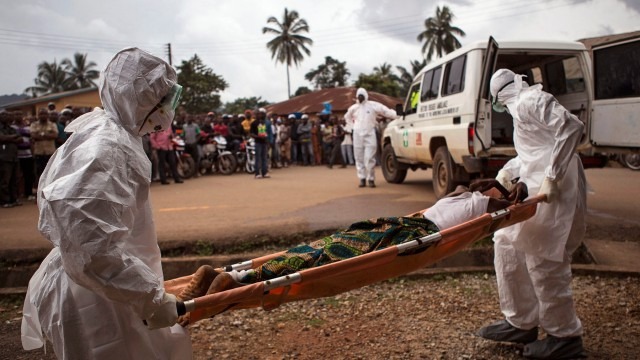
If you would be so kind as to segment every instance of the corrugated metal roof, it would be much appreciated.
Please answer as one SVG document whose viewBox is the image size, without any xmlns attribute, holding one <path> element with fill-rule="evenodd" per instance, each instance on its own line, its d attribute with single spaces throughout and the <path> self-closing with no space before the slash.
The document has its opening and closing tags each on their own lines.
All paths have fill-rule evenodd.
<svg viewBox="0 0 640 360">
<path fill-rule="evenodd" d="M 266 111 L 282 115 L 298 112 L 310 114 L 316 114 L 324 110 L 323 102 L 329 102 L 332 107 L 332 112 L 343 113 L 347 111 L 349 107 L 356 102 L 356 87 L 338 87 L 318 90 L 313 92 L 295 97 L 288 100 L 265 107 Z M 389 96 L 375 92 L 368 92 L 368 96 L 369 100 L 377 101 L 394 110 L 396 104 L 404 102 L 402 99 Z"/>
<path fill-rule="evenodd" d="M 57 99 L 75 95 L 99 90 L 95 87 L 89 87 L 85 88 L 68 91 L 55 93 L 33 98 L 28 99 L 7 104 L 4 105 L 5 108 L 12 108 L 26 106 L 48 101 L 57 100 Z"/>
</svg>

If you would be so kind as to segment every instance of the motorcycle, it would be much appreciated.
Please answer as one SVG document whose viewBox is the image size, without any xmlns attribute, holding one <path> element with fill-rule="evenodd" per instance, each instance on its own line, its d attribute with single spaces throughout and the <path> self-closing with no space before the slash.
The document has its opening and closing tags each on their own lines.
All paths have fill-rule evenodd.
<svg viewBox="0 0 640 360">
<path fill-rule="evenodd" d="M 235 172 L 237 165 L 237 160 L 233 153 L 227 150 L 227 141 L 222 135 L 204 135 L 205 141 L 202 147 L 203 152 L 200 164 L 199 172 L 203 175 L 209 173 L 219 172 L 224 175 L 230 175 Z"/>
<path fill-rule="evenodd" d="M 175 136 L 172 140 L 172 143 L 176 159 L 177 171 L 181 178 L 185 179 L 190 178 L 194 176 L 196 172 L 196 167 L 194 159 L 185 150 L 185 141 L 181 138 Z"/>
<path fill-rule="evenodd" d="M 252 138 L 247 138 L 243 143 L 240 148 L 244 147 L 242 154 L 238 153 L 238 156 L 243 158 L 244 169 L 247 173 L 252 174 L 255 172 L 255 140 Z"/>
</svg>

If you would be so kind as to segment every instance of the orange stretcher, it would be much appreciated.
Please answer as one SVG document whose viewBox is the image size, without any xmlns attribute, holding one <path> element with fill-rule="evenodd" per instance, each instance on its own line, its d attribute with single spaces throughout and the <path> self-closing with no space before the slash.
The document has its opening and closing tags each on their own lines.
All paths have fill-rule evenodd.
<svg viewBox="0 0 640 360">
<path fill-rule="evenodd" d="M 488 236 L 497 230 L 528 219 L 536 213 L 537 204 L 544 199 L 544 195 L 531 198 L 523 202 L 493 213 L 487 213 L 477 218 L 433 234 L 397 245 L 337 262 L 303 270 L 296 273 L 265 281 L 255 283 L 178 303 L 179 315 L 190 312 L 190 323 L 231 310 L 261 307 L 265 310 L 271 310 L 284 303 L 301 300 L 332 296 L 354 289 L 409 273 L 431 265 L 458 252 L 470 244 Z M 223 271 L 244 270 L 255 268 L 285 252 L 279 252 L 222 268 Z M 190 275 L 164 282 L 166 291 L 176 295 L 192 280 Z"/>
</svg>

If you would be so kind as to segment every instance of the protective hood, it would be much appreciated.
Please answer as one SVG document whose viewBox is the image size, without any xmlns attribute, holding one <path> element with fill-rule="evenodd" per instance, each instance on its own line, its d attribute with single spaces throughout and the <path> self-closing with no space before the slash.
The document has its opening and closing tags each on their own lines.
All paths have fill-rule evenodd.
<svg viewBox="0 0 640 360">
<path fill-rule="evenodd" d="M 117 53 L 104 70 L 102 80 L 100 84 L 100 96 L 105 112 L 112 118 L 121 123 L 122 127 L 134 135 L 145 135 L 139 132 L 144 120 L 170 91 L 177 81 L 177 76 L 175 71 L 171 66 L 161 59 L 137 48 L 127 48 Z M 169 127 L 174 116 L 174 111 L 166 112 L 156 111 L 149 117 L 156 126 L 160 125 L 164 128 Z"/>
<path fill-rule="evenodd" d="M 513 101 L 523 88 L 527 88 L 528 84 L 523 79 L 524 75 L 519 75 L 508 69 L 498 69 L 493 75 L 490 82 L 490 91 L 493 98 L 497 98 L 497 101 L 505 105 Z"/>
<path fill-rule="evenodd" d="M 356 93 L 356 97 L 360 96 L 358 95 L 363 95 L 365 99 L 364 101 L 367 101 L 368 99 L 368 95 L 367 91 L 363 88 L 358 88 Z"/>
</svg>

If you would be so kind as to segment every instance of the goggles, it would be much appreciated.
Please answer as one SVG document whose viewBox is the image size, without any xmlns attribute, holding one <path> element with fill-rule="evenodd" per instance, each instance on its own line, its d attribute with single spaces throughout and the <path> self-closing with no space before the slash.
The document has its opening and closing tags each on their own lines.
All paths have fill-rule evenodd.
<svg viewBox="0 0 640 360">
<path fill-rule="evenodd" d="M 160 114 L 168 114 L 175 111 L 179 103 L 181 96 L 182 90 L 182 86 L 178 84 L 174 84 L 166 95 L 154 107 L 145 118 L 139 130 L 140 132 L 147 122 L 150 116 L 160 109 Z M 162 125 L 158 124 L 153 129 L 154 131 L 158 131 L 162 130 Z"/>
</svg>

